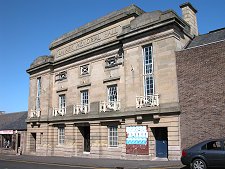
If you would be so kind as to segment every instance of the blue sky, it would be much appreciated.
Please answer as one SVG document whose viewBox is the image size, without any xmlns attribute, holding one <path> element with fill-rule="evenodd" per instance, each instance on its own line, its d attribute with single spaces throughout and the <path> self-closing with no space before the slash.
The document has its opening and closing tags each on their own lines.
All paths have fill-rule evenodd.
<svg viewBox="0 0 225 169">
<path fill-rule="evenodd" d="M 158 10 L 163 10 L 172 9 L 178 13 L 181 17 L 181 12 L 179 5 L 185 2 L 185 0 L 0 0 L 0 71 L 1 75 L 0 82 L 0 111 L 13 112 L 28 110 L 29 80 L 29 76 L 26 72 L 33 60 L 37 57 L 43 55 L 49 55 L 50 53 L 48 48 L 50 43 L 55 39 L 63 34 L 73 30 L 85 24 L 116 10 L 121 9 L 131 4 L 135 4 L 147 12 Z M 197 17 L 200 34 L 208 33 L 209 31 L 225 27 L 225 0 L 189 0 L 198 11 Z"/>
</svg>

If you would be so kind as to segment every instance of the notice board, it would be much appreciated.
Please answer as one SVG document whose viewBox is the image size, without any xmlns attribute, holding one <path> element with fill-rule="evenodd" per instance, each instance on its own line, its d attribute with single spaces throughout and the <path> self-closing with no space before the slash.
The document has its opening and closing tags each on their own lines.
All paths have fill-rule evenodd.
<svg viewBox="0 0 225 169">
<path fill-rule="evenodd" d="M 126 152 L 127 154 L 142 155 L 148 155 L 149 153 L 148 135 L 148 133 L 147 126 L 127 126 L 126 129 Z"/>
</svg>

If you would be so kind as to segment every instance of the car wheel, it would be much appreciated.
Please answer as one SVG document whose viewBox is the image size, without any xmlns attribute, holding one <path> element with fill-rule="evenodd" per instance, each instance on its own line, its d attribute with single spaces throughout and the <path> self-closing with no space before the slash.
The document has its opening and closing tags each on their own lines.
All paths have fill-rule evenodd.
<svg viewBox="0 0 225 169">
<path fill-rule="evenodd" d="M 195 159 L 192 164 L 192 169 L 207 169 L 207 167 L 205 161 L 201 159 Z"/>
</svg>

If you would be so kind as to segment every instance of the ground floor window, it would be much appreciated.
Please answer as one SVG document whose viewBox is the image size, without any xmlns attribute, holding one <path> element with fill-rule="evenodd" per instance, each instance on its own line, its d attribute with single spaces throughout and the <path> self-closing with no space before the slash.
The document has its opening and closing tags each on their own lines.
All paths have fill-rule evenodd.
<svg viewBox="0 0 225 169">
<path fill-rule="evenodd" d="M 65 128 L 63 127 L 58 127 L 58 144 L 62 145 L 63 143 L 64 145 L 65 137 Z"/>
<path fill-rule="evenodd" d="M 108 137 L 109 147 L 117 147 L 118 145 L 118 127 L 116 126 L 109 126 L 108 129 Z"/>
</svg>

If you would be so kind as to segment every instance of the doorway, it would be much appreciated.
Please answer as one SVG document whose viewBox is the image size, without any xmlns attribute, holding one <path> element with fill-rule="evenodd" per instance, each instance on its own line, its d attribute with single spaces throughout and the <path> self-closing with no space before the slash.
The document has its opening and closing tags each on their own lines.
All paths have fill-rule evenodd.
<svg viewBox="0 0 225 169">
<path fill-rule="evenodd" d="M 36 133 L 31 133 L 30 138 L 30 151 L 32 152 L 36 152 Z"/>
<path fill-rule="evenodd" d="M 157 127 L 159 128 L 155 128 L 154 133 L 155 138 L 156 142 L 156 157 L 163 158 L 167 158 L 168 156 L 168 136 L 167 127 Z"/>
<path fill-rule="evenodd" d="M 90 152 L 90 126 L 81 126 L 83 127 L 79 127 L 79 129 L 83 137 L 83 151 L 86 152 Z"/>
</svg>

